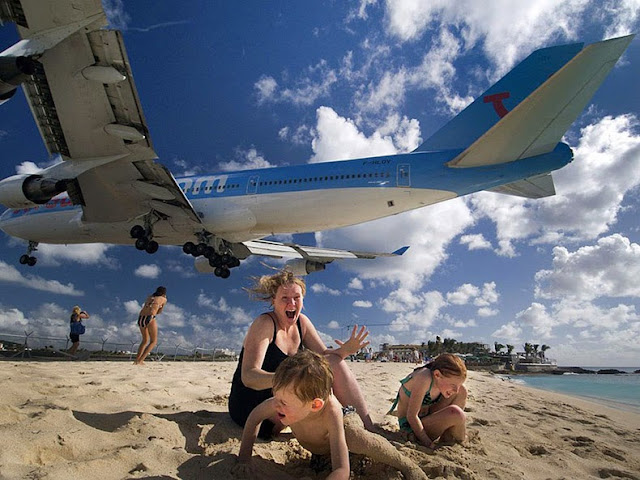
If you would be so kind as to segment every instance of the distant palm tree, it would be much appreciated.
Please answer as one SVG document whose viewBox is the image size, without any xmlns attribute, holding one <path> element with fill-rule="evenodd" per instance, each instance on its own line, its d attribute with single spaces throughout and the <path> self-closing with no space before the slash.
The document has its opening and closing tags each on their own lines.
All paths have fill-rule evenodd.
<svg viewBox="0 0 640 480">
<path fill-rule="evenodd" d="M 542 359 L 545 360 L 546 358 L 546 353 L 545 355 L 546 350 L 550 349 L 551 347 L 545 344 L 544 343 L 541 347 L 541 352 L 540 354 Z"/>
<path fill-rule="evenodd" d="M 497 342 L 494 342 L 494 348 L 496 353 L 499 353 L 504 347 L 505 349 L 505 345 L 501 344 Z"/>
<path fill-rule="evenodd" d="M 531 356 L 533 349 L 533 347 L 531 343 L 527 342 L 523 345 L 525 353 L 525 354 L 527 358 Z"/>
<path fill-rule="evenodd" d="M 511 355 L 514 349 L 514 345 L 507 344 L 506 346 L 508 355 Z"/>
</svg>

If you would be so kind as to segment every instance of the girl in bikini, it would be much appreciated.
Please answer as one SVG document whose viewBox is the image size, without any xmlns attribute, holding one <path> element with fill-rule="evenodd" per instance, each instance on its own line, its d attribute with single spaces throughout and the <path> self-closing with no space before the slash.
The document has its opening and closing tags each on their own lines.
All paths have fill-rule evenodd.
<svg viewBox="0 0 640 480">
<path fill-rule="evenodd" d="M 156 322 L 156 316 L 161 313 L 167 301 L 166 294 L 166 288 L 160 285 L 154 293 L 147 298 L 140 312 L 137 322 L 142 338 L 134 364 L 139 365 L 144 365 L 144 360 L 157 344 L 158 328 Z"/>
<path fill-rule="evenodd" d="M 466 435 L 465 417 L 464 409 L 468 392 L 462 383 L 466 380 L 466 366 L 460 358 L 451 354 L 441 354 L 425 366 L 417 368 L 409 375 L 400 381 L 401 385 L 397 396 L 388 414 L 392 413 L 396 408 L 401 432 L 410 437 L 414 435 L 418 442 L 430 449 L 434 449 L 436 440 L 440 439 L 441 443 L 463 442 Z"/>
</svg>

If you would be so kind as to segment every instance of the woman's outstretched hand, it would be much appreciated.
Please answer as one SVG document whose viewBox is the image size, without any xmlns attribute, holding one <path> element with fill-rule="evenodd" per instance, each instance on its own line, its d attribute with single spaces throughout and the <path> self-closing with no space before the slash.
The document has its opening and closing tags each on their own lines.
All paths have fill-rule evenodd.
<svg viewBox="0 0 640 480">
<path fill-rule="evenodd" d="M 369 341 L 365 341 L 369 333 L 365 326 L 361 326 L 358 331 L 358 325 L 356 324 L 353 328 L 350 338 L 345 342 L 338 340 L 334 340 L 340 347 L 344 354 L 343 358 L 356 353 L 371 343 Z"/>
</svg>

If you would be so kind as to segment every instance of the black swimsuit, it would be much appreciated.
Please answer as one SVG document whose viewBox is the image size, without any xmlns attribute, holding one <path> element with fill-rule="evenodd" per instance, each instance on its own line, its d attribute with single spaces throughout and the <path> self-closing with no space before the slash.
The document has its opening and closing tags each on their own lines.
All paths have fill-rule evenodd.
<svg viewBox="0 0 640 480">
<path fill-rule="evenodd" d="M 241 375 L 243 360 L 244 346 L 240 354 L 237 368 L 234 374 L 229 399 L 229 412 L 232 419 L 243 428 L 249 415 L 254 408 L 265 400 L 273 396 L 272 389 L 256 390 L 246 387 L 241 380 Z M 274 332 L 272 341 L 269 343 L 261 369 L 267 372 L 273 373 L 283 360 L 288 357 L 275 343 L 277 328 L 276 322 L 270 312 L 267 313 L 274 323 Z M 268 439 L 272 437 L 272 430 L 274 425 L 269 419 L 262 422 L 259 434 L 260 438 Z M 297 325 L 301 341 L 298 350 L 302 350 L 302 334 L 300 321 L 298 318 Z"/>
</svg>

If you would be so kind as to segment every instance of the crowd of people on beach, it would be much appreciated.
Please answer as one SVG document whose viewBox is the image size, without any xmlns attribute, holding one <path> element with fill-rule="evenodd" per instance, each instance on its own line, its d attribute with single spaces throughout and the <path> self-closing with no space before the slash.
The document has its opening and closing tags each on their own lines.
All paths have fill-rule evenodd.
<svg viewBox="0 0 640 480">
<path fill-rule="evenodd" d="M 239 478 L 256 478 L 251 459 L 255 439 L 271 440 L 288 429 L 301 445 L 311 453 L 311 468 L 319 474 L 326 471 L 328 479 L 348 479 L 350 475 L 349 453 L 361 454 L 397 469 L 408 479 L 426 479 L 426 475 L 415 462 L 401 453 L 389 440 L 389 432 L 373 423 L 367 403 L 355 377 L 345 361 L 361 351 L 370 352 L 367 328 L 355 325 L 346 341 L 336 340 L 337 348 L 327 348 L 310 318 L 302 312 L 306 290 L 305 281 L 285 269 L 275 274 L 259 277 L 248 291 L 254 298 L 270 303 L 270 309 L 256 317 L 247 330 L 231 385 L 228 403 L 229 415 L 243 429 L 242 438 L 234 473 Z M 440 446 L 464 442 L 466 435 L 466 417 L 464 412 L 467 396 L 464 384 L 467 374 L 464 361 L 452 354 L 442 354 L 424 365 L 419 357 L 414 360 L 420 365 L 400 381 L 398 393 L 388 413 L 397 411 L 399 434 L 417 448 L 432 453 Z M 157 317 L 167 304 L 167 288 L 160 286 L 145 300 L 136 322 L 142 338 L 134 364 L 141 366 L 158 341 Z M 68 353 L 74 355 L 78 348 L 80 335 L 84 332 L 83 319 L 89 318 L 88 313 L 75 306 L 70 321 L 72 346 Z"/>
</svg>

